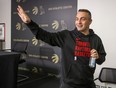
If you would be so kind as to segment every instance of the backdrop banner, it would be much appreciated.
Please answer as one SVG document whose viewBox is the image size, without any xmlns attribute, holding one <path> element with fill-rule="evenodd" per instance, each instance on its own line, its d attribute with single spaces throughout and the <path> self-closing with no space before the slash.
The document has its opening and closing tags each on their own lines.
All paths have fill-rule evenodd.
<svg viewBox="0 0 116 88">
<path fill-rule="evenodd" d="M 33 21 L 37 23 L 40 27 L 47 31 L 51 32 L 55 32 L 65 30 L 73 30 L 75 27 L 75 23 L 74 25 L 75 20 L 75 16 L 77 11 L 77 0 L 32 0 L 34 1 L 28 0 L 12 0 L 12 8 L 11 17 L 12 15 L 11 22 L 11 48 L 13 48 L 14 44 L 17 42 L 28 42 L 27 52 L 27 56 L 22 58 L 26 58 L 26 62 L 25 65 L 19 67 L 19 69 L 23 69 L 36 72 L 40 70 L 40 68 L 44 69 L 49 72 L 54 72 L 52 73 L 58 74 L 60 65 L 60 60 L 62 57 L 61 53 L 61 49 L 58 47 L 53 47 L 40 40 L 37 40 L 34 35 L 33 35 L 29 29 L 21 20 L 17 13 L 17 6 L 20 5 L 22 6 L 26 13 L 30 16 Z"/>
</svg>

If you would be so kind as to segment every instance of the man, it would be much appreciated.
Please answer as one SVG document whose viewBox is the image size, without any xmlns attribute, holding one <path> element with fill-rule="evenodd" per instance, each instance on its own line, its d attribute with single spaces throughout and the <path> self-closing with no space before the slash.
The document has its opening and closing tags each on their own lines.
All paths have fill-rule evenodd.
<svg viewBox="0 0 116 88">
<path fill-rule="evenodd" d="M 106 53 L 103 46 L 102 41 L 99 36 L 95 34 L 93 30 L 89 28 L 90 25 L 92 21 L 90 11 L 86 9 L 80 9 L 77 13 L 75 23 L 76 27 L 75 29 L 71 31 L 65 30 L 60 32 L 54 33 L 50 33 L 46 31 L 41 28 L 29 18 L 29 17 L 24 11 L 21 6 L 18 6 L 17 11 L 18 9 L 18 14 L 22 20 L 30 29 L 37 39 L 41 39 L 43 41 L 53 46 L 57 46 L 61 48 L 62 49 L 62 53 L 61 66 L 62 70 L 61 68 L 61 84 L 60 88 L 96 88 L 93 79 L 94 78 L 93 75 L 95 70 L 95 66 L 94 68 L 89 67 L 89 63 L 90 57 L 92 57 L 96 59 L 96 63 L 98 64 L 102 64 L 105 60 Z"/>
</svg>

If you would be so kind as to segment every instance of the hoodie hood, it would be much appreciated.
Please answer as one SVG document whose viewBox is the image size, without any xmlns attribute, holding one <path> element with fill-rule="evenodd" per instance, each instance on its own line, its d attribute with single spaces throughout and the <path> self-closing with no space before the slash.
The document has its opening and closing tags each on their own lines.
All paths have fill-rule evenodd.
<svg viewBox="0 0 116 88">
<path fill-rule="evenodd" d="M 93 35 L 94 35 L 94 33 L 93 29 L 89 29 L 89 34 L 88 35 L 84 35 L 84 34 L 77 30 L 77 28 L 75 28 L 73 32 L 75 36 L 84 37 L 89 37 Z"/>
</svg>

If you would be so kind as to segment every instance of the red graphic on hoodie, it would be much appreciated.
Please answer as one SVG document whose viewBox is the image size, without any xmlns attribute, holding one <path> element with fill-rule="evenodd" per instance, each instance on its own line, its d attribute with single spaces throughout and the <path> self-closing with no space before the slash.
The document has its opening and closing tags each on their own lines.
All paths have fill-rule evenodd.
<svg viewBox="0 0 116 88">
<path fill-rule="evenodd" d="M 77 56 L 90 57 L 90 42 L 85 42 L 80 40 L 80 38 L 76 38 L 76 43 L 74 55 Z"/>
</svg>

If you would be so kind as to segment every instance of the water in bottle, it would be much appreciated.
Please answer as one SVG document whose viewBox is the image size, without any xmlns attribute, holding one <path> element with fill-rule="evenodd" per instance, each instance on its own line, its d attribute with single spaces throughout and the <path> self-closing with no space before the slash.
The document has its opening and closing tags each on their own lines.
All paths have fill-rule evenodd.
<svg viewBox="0 0 116 88">
<path fill-rule="evenodd" d="M 89 66 L 92 68 L 94 68 L 96 63 L 96 59 L 92 57 L 91 57 L 89 62 Z"/>
</svg>

